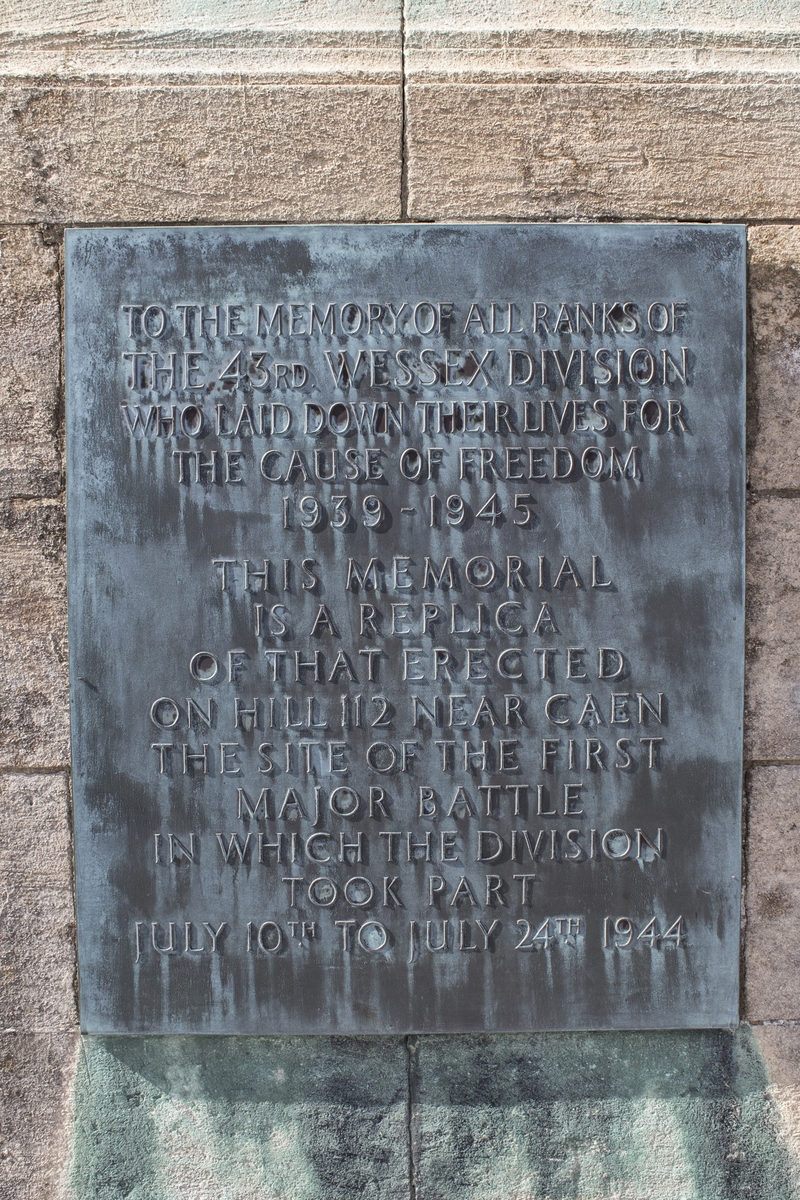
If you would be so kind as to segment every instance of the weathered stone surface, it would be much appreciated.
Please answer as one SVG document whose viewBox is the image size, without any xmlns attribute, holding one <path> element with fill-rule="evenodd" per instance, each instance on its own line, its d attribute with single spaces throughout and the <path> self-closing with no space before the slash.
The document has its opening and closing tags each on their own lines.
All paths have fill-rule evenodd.
<svg viewBox="0 0 800 1200">
<path fill-rule="evenodd" d="M 0 597 L 0 639 L 3 649 L 0 677 L 0 767 L 52 768 L 67 765 L 69 738 L 65 577 L 64 512 L 59 502 L 6 501 L 0 505 L 0 568 L 4 585 Z"/>
<path fill-rule="evenodd" d="M 402 1039 L 85 1038 L 74 1098 L 74 1142 L 70 1195 L 76 1200 L 117 1200 L 122 1196 L 163 1200 L 248 1200 L 261 1196 L 284 1200 L 405 1200 L 408 1195 L 407 1068 L 405 1049 Z"/>
<path fill-rule="evenodd" d="M 146 32 L 127 28 L 103 33 L 96 30 L 83 35 L 50 31 L 4 37 L 0 29 L 0 75 L 10 80 L 34 82 L 43 85 L 72 81 L 107 86 L 118 84 L 230 85 L 263 83 L 273 85 L 352 83 L 400 88 L 401 58 L 399 30 L 322 28 L 311 30 L 278 25 L 269 31 L 220 29 Z"/>
<path fill-rule="evenodd" d="M 769 496 L 756 498 L 748 505 L 745 724 L 745 758 L 757 760 L 800 757 L 800 647 L 796 634 L 800 621 L 800 503 L 793 499 Z"/>
<path fill-rule="evenodd" d="M 371 0 L 368 6 L 353 0 L 227 0 L 221 5 L 213 0 L 169 0 L 163 3 L 146 2 L 132 9 L 113 0 L 50 0 L 3 0 L 2 29 L 20 33 L 64 31 L 79 35 L 89 35 L 101 32 L 116 33 L 134 29 L 150 32 L 171 32 L 184 33 L 188 30 L 233 31 L 240 35 L 255 30 L 327 28 L 348 29 L 387 27 L 399 28 L 399 8 L 394 0 Z M 798 1 L 789 0 L 789 9 Z"/>
<path fill-rule="evenodd" d="M 800 414 L 796 400 L 800 382 L 800 228 L 795 226 L 752 227 L 748 233 L 751 347 L 748 406 L 749 434 L 748 475 L 751 488 L 787 489 L 800 487 Z"/>
<path fill-rule="evenodd" d="M 752 1032 L 754 1036 L 772 1089 L 800 1089 L 800 1025 L 781 1022 L 752 1026 Z"/>
<path fill-rule="evenodd" d="M 797 84 L 799 59 L 794 7 L 762 2 L 712 0 L 699 6 L 607 0 L 589 6 L 576 0 L 553 7 L 542 0 L 525 0 L 512 6 L 477 0 L 409 0 L 405 14 L 405 62 L 408 81 L 407 120 L 409 214 L 420 219 L 750 219 L 796 215 L 800 160 L 793 131 L 800 100 Z"/>
<path fill-rule="evenodd" d="M 401 94 L 398 87 L 345 85 L 271 86 L 27 86 L 7 84 L 0 92 L 0 219 L 78 223 L 104 222 L 263 221 L 390 220 L 399 214 Z"/>
<path fill-rule="evenodd" d="M 745 1013 L 749 1020 L 800 1019 L 800 766 L 753 768 L 749 774 L 748 795 L 747 879 L 744 989 Z"/>
<path fill-rule="evenodd" d="M 57 245 L 45 243 L 39 230 L 14 227 L 0 228 L 0 442 L 4 448 L 0 466 L 0 498 L 21 495 L 51 497 L 57 495 L 61 484 L 60 442 L 62 437 L 59 391 L 60 352 L 58 254 Z"/>
<path fill-rule="evenodd" d="M 396 0 L 372 0 L 368 5 L 342 0 L 227 0 L 221 5 L 202 0 L 179 0 L 126 7 L 110 0 L 57 4 L 48 1 L 27 5 L 11 0 L 0 11 L 0 73 L 10 78 L 50 80 L 140 80 L 159 78 L 190 84 L 205 76 L 207 82 L 280 81 L 290 84 L 308 80 L 391 84 L 399 89 L 401 77 L 400 7 Z"/>
<path fill-rule="evenodd" d="M 598 29 L 592 26 L 569 30 L 557 24 L 530 29 L 493 27 L 445 30 L 407 23 L 406 62 L 410 77 L 417 82 L 502 85 L 565 84 L 592 83 L 598 95 L 607 84 L 636 81 L 639 85 L 676 83 L 740 85 L 745 81 L 758 84 L 765 75 L 773 83 L 778 76 L 791 85 L 798 66 L 796 39 L 773 32 L 756 36 L 703 29 Z"/>
<path fill-rule="evenodd" d="M 781 1118 L 767 1089 L 769 1082 L 751 1032 L 744 1026 L 738 1032 L 556 1035 L 424 1039 L 419 1044 L 413 1119 L 418 1200 L 601 1200 L 725 1200 L 746 1196 L 753 1200 L 787 1200 L 792 1195 L 793 1165 L 780 1139 Z"/>
<path fill-rule="evenodd" d="M 32 1035 L 10 1034 L 0 1035 L 0 1195 L 9 1200 L 59 1200 L 64 1194 L 63 1181 L 71 1131 L 70 1114 L 71 1095 L 79 1044 L 78 1033 Z"/>
<path fill-rule="evenodd" d="M 18 1032 L 73 1029 L 77 1022 L 74 988 L 75 966 L 75 939 L 70 840 L 68 783 L 66 775 L 0 774 L 0 981 L 0 1028 L 14 1027 Z"/>
<path fill-rule="evenodd" d="M 516 0 L 512 7 L 500 0 L 448 0 L 446 5 L 440 0 L 408 0 L 405 17 L 409 28 L 457 29 L 472 32 L 478 29 L 509 30 L 517 29 L 546 30 L 557 28 L 571 30 L 594 29 L 601 31 L 638 29 L 676 30 L 746 30 L 757 36 L 767 30 L 796 30 L 800 14 L 799 0 L 703 0 L 703 4 L 688 6 L 681 0 L 661 0 L 657 3 L 643 3 L 638 0 L 595 0 L 591 5 L 579 0 L 563 0 L 556 6 L 545 0 Z M 41 0 L 33 7 L 36 14 L 54 8 L 54 0 Z M 24 0 L 10 0 L 10 15 L 21 12 Z M 75 12 L 78 7 L 73 0 L 63 8 Z"/>
<path fill-rule="evenodd" d="M 769 1080 L 768 1094 L 776 1112 L 779 1136 L 787 1151 L 790 1175 L 793 1183 L 793 1195 L 800 1195 L 800 1026 L 767 1025 L 763 1026 L 754 1026 L 752 1031 L 758 1046 Z"/>
<path fill-rule="evenodd" d="M 557 82 L 545 84 L 530 82 L 471 84 L 429 82 L 412 73 L 408 89 L 407 114 L 409 216 L 418 219 L 528 218 L 533 219 L 792 219 L 800 215 L 800 146 L 794 132 L 800 115 L 800 90 L 792 83 L 721 83 Z"/>
<path fill-rule="evenodd" d="M 438 0 L 408 0 L 404 8 L 405 64 L 410 78 L 417 81 L 530 84 L 548 81 L 571 85 L 584 81 L 602 85 L 623 80 L 678 83 L 708 81 L 738 85 L 746 81 L 785 76 L 791 84 L 798 67 L 797 0 L 783 5 L 774 0 L 707 0 L 701 5 L 686 5 L 677 0 L 654 4 L 628 0 L 601 0 L 588 6 L 583 0 L 568 0 L 555 6 L 544 0 L 523 0 L 510 6 L 499 0 L 453 0 L 445 6 Z M 582 111 L 572 131 L 579 144 L 586 113 Z"/>
</svg>

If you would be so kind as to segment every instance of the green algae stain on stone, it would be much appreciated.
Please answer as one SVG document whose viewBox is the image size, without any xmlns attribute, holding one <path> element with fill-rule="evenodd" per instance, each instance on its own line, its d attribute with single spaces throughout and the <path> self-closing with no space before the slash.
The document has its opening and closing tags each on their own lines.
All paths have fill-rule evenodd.
<svg viewBox="0 0 800 1200">
<path fill-rule="evenodd" d="M 406 1055 L 401 1039 L 359 1039 L 171 1038 L 85 1038 L 76 1086 L 71 1195 L 75 1200 L 341 1200 L 357 1195 L 373 1200 L 406 1200 L 408 1171 Z"/>
<path fill-rule="evenodd" d="M 695 1196 L 715 1198 L 745 1197 L 749 1200 L 781 1200 L 796 1195 L 790 1181 L 792 1172 L 787 1153 L 779 1138 L 779 1117 L 767 1092 L 768 1078 L 755 1039 L 747 1027 L 743 1025 L 737 1033 L 703 1034 L 705 1055 L 702 1067 L 705 1089 L 701 1099 L 687 1105 L 684 1133 L 687 1157 L 692 1162 L 695 1173 Z"/>
<path fill-rule="evenodd" d="M 136 1077 L 92 1039 L 83 1039 L 75 1084 L 73 1137 L 72 1188 L 76 1197 L 97 1197 L 103 1200 L 152 1200 L 159 1192 L 156 1134 L 151 1117 L 151 1098 Z"/>
<path fill-rule="evenodd" d="M 412 1082 L 416 1200 L 790 1200 L 795 1194 L 763 1063 L 750 1029 L 736 1031 L 427 1037 L 417 1040 L 411 1071 L 402 1038 L 85 1038 L 76 1086 L 71 1200 L 388 1200 L 409 1200 L 408 1081 Z"/>
<path fill-rule="evenodd" d="M 776 1115 L 766 1091 L 768 1081 L 750 1030 L 735 1032 L 565 1034 L 421 1039 L 418 1057 L 416 1111 L 419 1200 L 785 1200 L 792 1196 L 787 1155 L 778 1135 Z"/>
</svg>

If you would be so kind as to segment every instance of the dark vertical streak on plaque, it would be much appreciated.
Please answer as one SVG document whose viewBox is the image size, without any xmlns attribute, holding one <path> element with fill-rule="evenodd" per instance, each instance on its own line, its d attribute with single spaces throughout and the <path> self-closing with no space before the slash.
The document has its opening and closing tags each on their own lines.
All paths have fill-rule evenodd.
<svg viewBox="0 0 800 1200">
<path fill-rule="evenodd" d="M 72 712 L 81 1017 L 88 1032 L 290 1033 L 639 1028 L 728 1025 L 737 1022 L 743 649 L 744 232 L 738 226 L 447 226 L 74 230 L 67 234 L 68 525 Z"/>
</svg>

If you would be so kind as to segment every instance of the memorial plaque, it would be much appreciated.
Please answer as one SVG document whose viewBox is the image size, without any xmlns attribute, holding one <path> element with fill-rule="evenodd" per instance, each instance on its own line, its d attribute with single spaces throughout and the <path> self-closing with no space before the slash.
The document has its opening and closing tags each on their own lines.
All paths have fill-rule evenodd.
<svg viewBox="0 0 800 1200">
<path fill-rule="evenodd" d="M 68 231 L 66 272 L 69 582 L 76 870 L 82 1028 L 93 1033 L 305 1033 L 640 1028 L 728 1025 L 737 1022 L 743 649 L 744 229 L 731 226 L 412 226 L 100 229 Z"/>
</svg>

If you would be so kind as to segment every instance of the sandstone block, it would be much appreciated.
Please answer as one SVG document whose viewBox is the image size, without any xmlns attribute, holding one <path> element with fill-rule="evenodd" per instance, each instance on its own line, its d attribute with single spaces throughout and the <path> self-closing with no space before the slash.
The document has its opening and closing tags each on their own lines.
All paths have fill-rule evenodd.
<svg viewBox="0 0 800 1200">
<path fill-rule="evenodd" d="M 0 636 L 3 648 L 3 663 L 0 678 L 0 767 L 54 768 L 67 765 L 69 749 L 69 712 L 67 662 L 67 620 L 65 590 L 65 536 L 63 507 L 55 501 L 6 501 L 0 505 L 0 568 L 4 584 L 0 598 Z"/>
<path fill-rule="evenodd" d="M 60 354 L 58 248 L 35 229 L 8 226 L 0 229 L 0 443 L 4 447 L 0 467 L 0 499 L 16 496 L 56 497 L 61 487 L 60 447 L 63 434 L 59 401 Z"/>
<path fill-rule="evenodd" d="M 783 489 L 800 487 L 800 418 L 796 398 L 800 384 L 800 235 L 800 228 L 793 226 L 751 227 L 748 234 L 749 276 L 749 303 L 751 322 L 751 346 L 748 405 L 749 437 L 748 473 L 750 487 L 756 489 Z"/>
<path fill-rule="evenodd" d="M 749 1020 L 800 1019 L 800 767 L 789 765 L 753 768 L 749 775 L 748 800 L 747 875 L 744 985 L 745 989 L 745 1013 Z"/>
<path fill-rule="evenodd" d="M 787 1152 L 793 1195 L 800 1195 L 800 1028 L 791 1026 L 768 1025 L 753 1027 L 752 1031 L 758 1046 L 770 1082 L 768 1092 L 777 1119 L 779 1136 Z"/>
<path fill-rule="evenodd" d="M 759 1050 L 771 1087 L 775 1089 L 800 1089 L 800 1026 L 780 1022 L 775 1022 L 769 1024 L 753 1025 L 751 1030 Z M 800 1155 L 798 1155 L 798 1165 L 800 1165 Z"/>
<path fill-rule="evenodd" d="M 68 784 L 66 775 L 4 774 L 0 774 L 0 946 L 0 1028 L 14 1027 L 18 1033 L 75 1029 L 77 1020 L 74 990 L 75 966 L 75 928 L 70 841 Z"/>
<path fill-rule="evenodd" d="M 407 100 L 409 216 L 423 220 L 486 219 L 664 219 L 793 219 L 800 214 L 800 147 L 794 132 L 800 112 L 800 89 L 792 81 L 771 81 L 769 88 L 733 73 L 728 79 L 687 83 L 680 79 L 622 80 L 609 69 L 604 79 L 539 81 L 514 70 L 510 78 L 486 82 L 436 81 L 422 71 L 415 75 L 412 55 Z"/>
<path fill-rule="evenodd" d="M 479 31 L 488 30 L 510 34 L 520 31 L 549 31 L 560 29 L 571 31 L 597 30 L 607 37 L 610 31 L 678 30 L 687 33 L 700 30 L 723 31 L 747 31 L 755 43 L 762 31 L 794 30 L 800 9 L 796 0 L 788 0 L 780 4 L 766 4 L 761 0 L 706 0 L 701 7 L 686 6 L 681 0 L 664 0 L 656 7 L 641 4 L 634 0 L 597 0 L 589 6 L 578 0 L 563 0 L 557 7 L 544 0 L 517 0 L 512 7 L 499 0 L 449 0 L 445 7 L 440 0 L 407 0 L 406 24 L 412 33 L 419 28 L 439 30 Z M 11 0 L 11 13 L 23 8 L 24 0 Z M 53 0 L 44 0 L 48 9 Z"/>
<path fill-rule="evenodd" d="M 17 33 L 48 33 L 62 31 L 78 35 L 123 34 L 134 29 L 151 33 L 185 33 L 190 29 L 214 33 L 235 32 L 243 43 L 248 33 L 261 30 L 323 28 L 352 29 L 399 26 L 398 10 L 391 0 L 372 0 L 368 6 L 349 0 L 254 0 L 226 0 L 223 10 L 209 0 L 170 0 L 170 4 L 142 5 L 135 10 L 125 9 L 113 0 L 93 0 L 89 10 L 84 0 L 4 0 L 2 28 Z"/>
<path fill-rule="evenodd" d="M 796 636 L 800 615 L 800 505 L 796 500 L 771 496 L 754 498 L 747 507 L 747 595 L 745 719 L 745 757 L 751 759 L 800 758 L 800 651 Z"/>
<path fill-rule="evenodd" d="M 63 1185 L 71 1132 L 70 1113 L 72 1086 L 79 1047 L 78 1033 L 32 1035 L 0 1034 L 0 1195 L 15 1200 L 61 1200 L 65 1193 Z"/>
<path fill-rule="evenodd" d="M 296 83 L 292 85 L 209 83 L 204 76 L 198 85 L 135 83 L 131 86 L 83 86 L 6 82 L 0 91 L 0 220 L 66 223 L 301 221 L 389 220 L 399 215 L 401 98 L 399 87 L 380 84 Z"/>
</svg>

